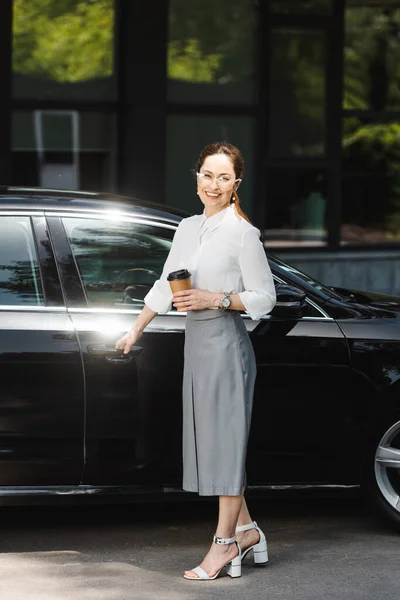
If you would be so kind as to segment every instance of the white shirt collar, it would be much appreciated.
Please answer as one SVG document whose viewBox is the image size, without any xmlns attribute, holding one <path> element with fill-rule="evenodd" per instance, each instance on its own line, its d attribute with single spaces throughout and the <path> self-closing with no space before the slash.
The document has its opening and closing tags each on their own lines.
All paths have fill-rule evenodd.
<svg viewBox="0 0 400 600">
<path fill-rule="evenodd" d="M 205 210 L 204 208 L 200 229 L 201 235 L 203 235 L 206 231 L 210 232 L 217 228 L 223 220 L 229 217 L 235 210 L 233 203 L 225 209 L 209 217 L 205 217 Z"/>
</svg>

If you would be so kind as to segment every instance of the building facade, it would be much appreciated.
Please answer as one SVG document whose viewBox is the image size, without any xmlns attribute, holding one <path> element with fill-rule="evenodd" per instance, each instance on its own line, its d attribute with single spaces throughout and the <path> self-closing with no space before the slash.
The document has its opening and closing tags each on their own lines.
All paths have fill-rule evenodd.
<svg viewBox="0 0 400 600">
<path fill-rule="evenodd" d="M 383 0 L 125 0 L 2 0 L 0 7 L 0 66 L 2 86 L 0 101 L 0 185 L 56 187 L 120 193 L 167 204 L 193 212 L 201 211 L 196 193 L 194 170 L 197 153 L 209 142 L 223 139 L 238 145 L 245 156 L 246 170 L 239 196 L 249 217 L 262 232 L 264 244 L 271 253 L 282 256 L 324 283 L 400 294 L 400 276 L 397 264 L 400 253 L 400 2 Z"/>
</svg>

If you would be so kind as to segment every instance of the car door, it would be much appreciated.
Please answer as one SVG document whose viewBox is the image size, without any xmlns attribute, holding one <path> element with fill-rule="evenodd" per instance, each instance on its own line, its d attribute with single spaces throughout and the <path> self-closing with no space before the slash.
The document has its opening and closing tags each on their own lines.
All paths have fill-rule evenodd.
<svg viewBox="0 0 400 600">
<path fill-rule="evenodd" d="M 248 323 L 257 361 L 257 374 L 252 425 L 249 445 L 248 462 L 249 482 L 256 485 L 299 483 L 330 483 L 343 476 L 338 467 L 347 463 L 346 452 L 351 416 L 351 405 L 347 397 L 347 390 L 352 389 L 351 381 L 356 375 L 351 369 L 347 345 L 344 335 L 334 319 L 330 318 L 320 306 L 308 297 L 304 310 L 298 315 L 288 309 L 286 316 L 277 308 L 257 324 Z"/>
<path fill-rule="evenodd" d="M 83 375 L 79 345 L 71 320 L 65 309 L 56 267 L 43 215 L 2 211 L 0 215 L 0 464 L 0 486 L 50 486 L 79 484 L 83 465 L 83 438 L 84 398 Z"/>
<path fill-rule="evenodd" d="M 167 485 L 181 482 L 181 392 L 184 328 L 184 316 L 175 311 L 167 315 L 158 315 L 146 330 L 133 352 L 125 357 L 115 350 L 115 343 L 131 326 L 144 305 L 143 298 L 154 282 L 160 275 L 171 245 L 175 227 L 171 225 L 162 225 L 124 215 L 120 217 L 89 214 L 75 216 L 61 213 L 49 215 L 48 219 L 66 293 L 69 313 L 78 333 L 83 357 L 86 391 L 84 483 L 94 485 L 120 484 L 129 485 Z"/>
</svg>

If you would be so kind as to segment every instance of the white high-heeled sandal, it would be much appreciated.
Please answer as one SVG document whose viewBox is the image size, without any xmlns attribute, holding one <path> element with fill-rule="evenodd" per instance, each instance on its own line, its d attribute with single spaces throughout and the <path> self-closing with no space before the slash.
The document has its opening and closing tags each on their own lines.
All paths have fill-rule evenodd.
<svg viewBox="0 0 400 600">
<path fill-rule="evenodd" d="M 191 571 L 197 575 L 197 577 L 190 577 L 184 574 L 184 578 L 195 581 L 198 580 L 212 580 L 216 579 L 222 570 L 227 566 L 227 575 L 233 578 L 241 576 L 241 552 L 240 547 L 235 536 L 231 538 L 219 538 L 214 534 L 213 539 L 214 543 L 223 545 L 227 544 L 236 543 L 238 550 L 238 555 L 234 558 L 229 561 L 212 577 L 211 577 L 199 566 L 191 570 Z"/>
<path fill-rule="evenodd" d="M 257 530 L 260 536 L 259 541 L 242 552 L 241 559 L 243 560 L 250 550 L 253 550 L 253 555 L 254 563 L 259 564 L 266 564 L 268 561 L 268 553 L 266 537 L 255 521 L 246 525 L 238 526 L 235 533 L 249 530 L 253 528 Z"/>
</svg>

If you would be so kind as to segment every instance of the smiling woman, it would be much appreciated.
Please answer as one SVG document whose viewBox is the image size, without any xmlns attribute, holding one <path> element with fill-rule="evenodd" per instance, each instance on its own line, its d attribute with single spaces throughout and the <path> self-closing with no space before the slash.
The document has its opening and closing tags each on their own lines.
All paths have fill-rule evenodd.
<svg viewBox="0 0 400 600">
<path fill-rule="evenodd" d="M 251 519 L 244 496 L 246 481 L 245 465 L 252 410 L 256 370 L 255 354 L 240 312 L 244 311 L 255 321 L 272 311 L 276 301 L 275 287 L 268 261 L 257 230 L 241 211 L 237 191 L 244 172 L 244 159 L 239 149 L 226 141 L 208 144 L 201 152 L 197 162 L 197 192 L 204 207 L 204 213 L 183 219 L 179 225 L 161 275 L 144 299 L 145 306 L 130 331 L 116 342 L 116 348 L 128 353 L 141 337 L 145 328 L 159 313 L 168 311 L 172 300 L 175 307 L 184 308 L 187 313 L 185 332 L 183 390 L 183 489 L 204 496 L 219 496 L 218 523 L 211 547 L 201 565 L 184 573 L 186 580 L 214 580 L 225 566 L 230 577 L 240 577 L 242 552 L 253 550 L 255 563 L 267 563 L 268 557 L 265 535 Z M 192 288 L 172 293 L 169 283 L 169 273 L 184 268 L 191 272 Z"/>
<path fill-rule="evenodd" d="M 244 159 L 237 147 L 227 142 L 212 143 L 204 148 L 199 157 L 197 164 L 198 195 L 205 206 L 205 213 L 207 217 L 222 209 L 234 203 L 236 210 L 241 217 L 250 222 L 248 218 L 240 207 L 240 203 L 237 191 L 241 183 L 244 172 Z"/>
</svg>

